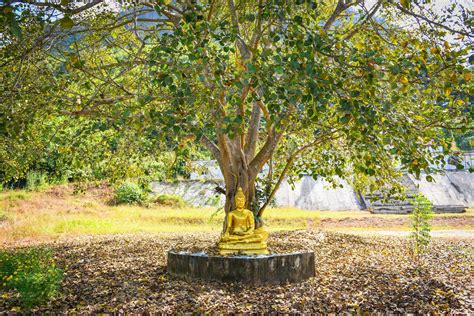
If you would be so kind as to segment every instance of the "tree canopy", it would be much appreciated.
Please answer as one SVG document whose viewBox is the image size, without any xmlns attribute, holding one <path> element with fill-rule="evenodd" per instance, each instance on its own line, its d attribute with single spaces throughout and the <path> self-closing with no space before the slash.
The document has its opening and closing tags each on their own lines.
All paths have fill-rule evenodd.
<svg viewBox="0 0 474 316">
<path fill-rule="evenodd" d="M 122 126 L 121 131 L 138 139 L 145 136 L 158 144 L 174 142 L 181 147 L 200 144 L 218 161 L 226 184 L 226 212 L 232 208 L 237 187 L 243 187 L 250 207 L 259 217 L 284 177 L 304 174 L 331 179 L 335 176 L 375 184 L 377 190 L 389 185 L 401 168 L 417 175 L 433 172 L 433 165 L 444 164 L 444 156 L 449 153 L 451 140 L 444 137 L 443 130 L 472 131 L 472 64 L 474 57 L 469 55 L 472 39 L 470 8 L 457 4 L 440 9 L 429 1 L 391 0 L 366 1 L 262 0 L 157 1 L 104 7 L 102 0 L 95 0 L 84 5 L 62 1 L 58 4 L 13 0 L 4 2 L 1 23 L 6 27 L 1 44 L 2 110 L 2 161 L 14 152 L 22 152 L 23 131 L 32 121 L 47 122 L 50 117 L 74 119 L 84 117 Z M 268 165 L 266 198 L 263 202 L 255 198 L 255 184 L 264 165 Z M 159 153 L 163 147 L 150 148 Z"/>
</svg>

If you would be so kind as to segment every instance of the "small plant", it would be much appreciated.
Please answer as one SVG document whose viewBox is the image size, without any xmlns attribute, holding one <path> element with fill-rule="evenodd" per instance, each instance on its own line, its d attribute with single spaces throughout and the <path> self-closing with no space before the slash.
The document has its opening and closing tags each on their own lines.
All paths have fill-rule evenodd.
<svg viewBox="0 0 474 316">
<path fill-rule="evenodd" d="M 218 207 L 221 203 L 221 198 L 220 194 L 216 194 L 215 196 L 209 197 L 206 203 L 208 205 L 215 206 L 213 207 Z"/>
<path fill-rule="evenodd" d="M 176 208 L 181 208 L 186 206 L 186 202 L 180 197 L 175 195 L 172 195 L 163 194 L 156 196 L 153 200 L 153 202 L 162 206 L 164 206 Z"/>
<path fill-rule="evenodd" d="M 0 278 L 1 286 L 15 290 L 18 294 L 22 306 L 26 308 L 45 303 L 58 293 L 63 276 L 63 270 L 57 267 L 51 251 L 44 248 L 35 248 L 31 249 L 16 251 L 0 251 Z"/>
<path fill-rule="evenodd" d="M 6 214 L 3 210 L 0 210 L 0 223 L 8 220 L 8 216 Z"/>
<path fill-rule="evenodd" d="M 430 201 L 420 193 L 413 200 L 413 205 L 414 209 L 411 215 L 411 222 L 412 232 L 410 235 L 412 242 L 412 253 L 415 259 L 418 261 L 421 254 L 425 252 L 431 240 L 431 227 L 429 221 L 432 217 L 432 205 Z"/>
<path fill-rule="evenodd" d="M 211 215 L 209 219 L 209 223 L 211 223 L 214 219 L 215 217 L 221 213 L 224 213 L 224 207 L 220 207 L 215 210 L 217 211 L 214 211 Z"/>
<path fill-rule="evenodd" d="M 143 204 L 146 200 L 147 195 L 144 191 L 138 184 L 129 182 L 125 182 L 118 187 L 115 191 L 115 202 L 118 204 Z"/>
<path fill-rule="evenodd" d="M 26 190 L 29 191 L 37 191 L 47 186 L 47 175 L 41 172 L 35 171 L 29 171 L 26 176 Z"/>
</svg>

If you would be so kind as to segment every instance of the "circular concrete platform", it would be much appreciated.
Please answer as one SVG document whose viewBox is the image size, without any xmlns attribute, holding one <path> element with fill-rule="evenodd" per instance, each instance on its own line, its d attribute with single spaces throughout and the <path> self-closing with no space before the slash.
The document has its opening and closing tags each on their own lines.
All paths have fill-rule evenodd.
<svg viewBox="0 0 474 316">
<path fill-rule="evenodd" d="M 315 275 L 315 270 L 314 253 L 310 252 L 248 256 L 210 256 L 204 253 L 190 253 L 179 251 L 168 251 L 168 257 L 167 270 L 170 275 L 190 280 L 194 279 L 213 280 L 228 282 L 238 282 L 257 285 L 264 284 L 277 284 L 289 282 L 296 282 L 305 280 Z"/>
</svg>

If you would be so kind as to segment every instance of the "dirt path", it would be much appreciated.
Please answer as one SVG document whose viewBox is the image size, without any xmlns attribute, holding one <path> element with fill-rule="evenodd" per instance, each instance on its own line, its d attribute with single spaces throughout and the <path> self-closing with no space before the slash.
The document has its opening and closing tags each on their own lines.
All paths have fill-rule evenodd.
<svg viewBox="0 0 474 316">
<path fill-rule="evenodd" d="M 367 217 L 353 218 L 348 217 L 336 219 L 321 219 L 321 228 L 341 227 L 342 228 L 361 228 L 365 227 L 374 228 L 378 228 L 404 226 L 408 226 L 410 221 L 409 216 L 405 217 L 388 218 L 384 217 L 368 216 Z M 449 216 L 444 217 L 435 217 L 430 220 L 430 224 L 433 226 L 448 226 L 453 228 L 466 229 L 464 230 L 474 229 L 474 217 L 470 216 Z"/>
<path fill-rule="evenodd" d="M 431 237 L 436 238 L 459 239 L 474 239 L 474 230 L 433 230 L 431 233 Z M 410 231 L 373 230 L 375 231 L 351 231 L 351 234 L 366 236 L 387 236 L 406 237 L 410 235 Z"/>
</svg>

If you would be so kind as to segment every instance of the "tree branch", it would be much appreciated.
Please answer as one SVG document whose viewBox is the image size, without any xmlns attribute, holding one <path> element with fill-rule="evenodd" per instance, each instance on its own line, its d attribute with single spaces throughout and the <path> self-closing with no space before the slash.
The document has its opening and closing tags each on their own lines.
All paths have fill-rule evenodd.
<svg viewBox="0 0 474 316">
<path fill-rule="evenodd" d="M 202 135 L 200 139 L 201 144 L 207 148 L 210 151 L 214 158 L 218 161 L 221 159 L 220 156 L 220 152 L 219 148 L 207 137 L 208 136 Z"/>
<path fill-rule="evenodd" d="M 367 21 L 369 21 L 382 5 L 382 1 L 379 0 L 374 6 L 373 6 L 371 11 L 367 13 L 362 22 L 357 25 L 344 39 L 344 40 L 348 40 L 352 38 L 360 29 L 360 27 L 364 25 Z"/>
<path fill-rule="evenodd" d="M 324 137 L 314 141 L 306 145 L 301 147 L 292 153 L 288 159 L 286 164 L 280 175 L 278 180 L 271 192 L 269 196 L 264 204 L 259 210 L 257 214 L 258 218 L 262 216 L 263 212 L 273 198 L 279 188 L 285 177 L 288 171 L 297 157 L 306 150 L 319 144 L 324 140 Z M 335 133 L 338 130 L 335 130 L 328 135 L 328 136 Z M 330 139 L 335 139 L 334 137 Z"/>
<path fill-rule="evenodd" d="M 260 124 L 261 112 L 259 105 L 255 102 L 252 109 L 252 113 L 249 125 L 249 128 L 246 139 L 244 149 L 247 161 L 249 161 L 254 158 L 258 137 L 258 133 L 260 128 Z"/>
<path fill-rule="evenodd" d="M 473 37 L 473 33 L 470 33 L 459 30 L 456 30 L 450 27 L 439 22 L 433 21 L 426 17 L 411 11 L 405 8 L 399 4 L 392 1 L 389 1 L 397 8 L 404 13 L 413 17 L 424 21 L 431 25 L 435 25 L 436 26 L 444 29 L 456 34 L 460 34 L 469 37 Z"/>
<path fill-rule="evenodd" d="M 251 58 L 251 55 L 249 50 L 246 44 L 242 38 L 240 32 L 240 30 L 238 18 L 237 14 L 233 0 L 228 0 L 228 4 L 230 11 L 231 16 L 232 24 L 236 33 L 236 43 L 238 47 L 242 57 L 242 60 L 246 60 Z"/>
<path fill-rule="evenodd" d="M 323 29 L 327 31 L 332 25 L 340 14 L 350 7 L 356 4 L 358 4 L 362 2 L 362 0 L 357 0 L 353 2 L 345 2 L 345 0 L 338 0 L 338 2 L 335 9 L 330 17 L 326 22 L 323 27 Z"/>
<path fill-rule="evenodd" d="M 262 13 L 263 5 L 262 0 L 259 0 L 258 4 L 258 8 L 257 21 L 256 20 L 257 25 L 256 26 L 250 42 L 250 46 L 253 51 L 257 50 L 256 49 L 262 33 Z"/>
<path fill-rule="evenodd" d="M 249 169 L 251 170 L 253 176 L 256 176 L 263 166 L 270 158 L 272 154 L 276 148 L 283 135 L 283 131 L 277 133 L 273 131 L 270 135 L 269 134 L 265 143 L 258 153 L 252 160 L 249 165 Z"/>
</svg>

